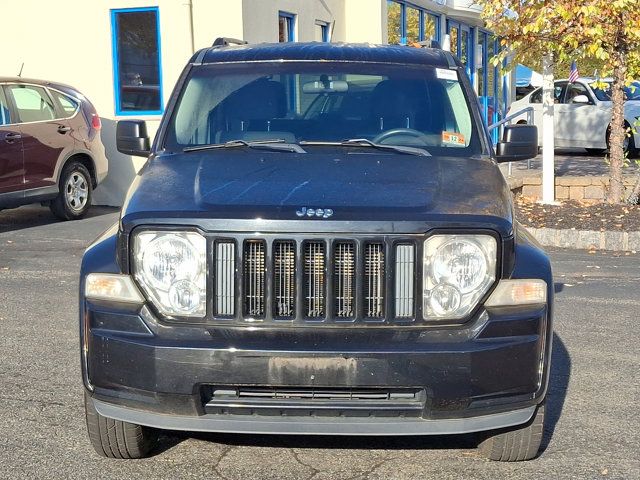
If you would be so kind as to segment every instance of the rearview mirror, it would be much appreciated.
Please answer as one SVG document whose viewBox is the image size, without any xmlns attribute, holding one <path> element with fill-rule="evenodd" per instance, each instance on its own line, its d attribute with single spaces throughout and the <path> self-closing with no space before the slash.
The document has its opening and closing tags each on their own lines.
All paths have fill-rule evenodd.
<svg viewBox="0 0 640 480">
<path fill-rule="evenodd" d="M 348 89 L 348 85 L 346 81 L 338 80 L 329 80 L 327 81 L 320 81 L 308 82 L 303 85 L 303 93 L 323 93 L 346 92 Z"/>
<path fill-rule="evenodd" d="M 141 120 L 124 120 L 117 123 L 116 132 L 116 142 L 117 150 L 124 154 L 135 156 L 148 157 L 150 153 L 150 142 L 145 121 Z"/>
<path fill-rule="evenodd" d="M 538 153 L 538 132 L 536 126 L 520 124 L 521 125 L 508 125 L 504 126 L 503 141 L 497 144 L 496 153 L 496 162 L 507 162 L 525 160 L 536 157 Z"/>
</svg>

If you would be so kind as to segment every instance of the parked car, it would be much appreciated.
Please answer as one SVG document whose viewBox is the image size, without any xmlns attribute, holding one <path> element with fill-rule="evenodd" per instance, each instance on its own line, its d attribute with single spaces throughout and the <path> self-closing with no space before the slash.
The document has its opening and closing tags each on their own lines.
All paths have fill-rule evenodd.
<svg viewBox="0 0 640 480">
<path fill-rule="evenodd" d="M 584 148 L 592 153 L 601 153 L 609 149 L 609 136 L 612 111 L 612 104 L 608 89 L 594 88 L 596 80 L 610 86 L 612 79 L 599 79 L 582 77 L 572 84 L 567 80 L 557 80 L 554 85 L 554 116 L 555 146 L 563 148 Z M 539 127 L 539 145 L 542 146 L 542 89 L 538 88 L 528 95 L 511 105 L 508 116 L 530 106 L 534 109 L 534 124 Z M 626 98 L 624 114 L 627 127 L 633 127 L 640 116 L 640 83 L 636 82 L 626 90 Z M 636 154 L 636 148 L 640 146 L 640 132 L 636 132 L 625 139 L 625 150 L 631 155 Z M 523 124 L 527 122 L 527 115 L 524 114 L 513 121 Z"/>
<path fill-rule="evenodd" d="M 101 122 L 96 110 L 89 100 L 73 87 L 48 81 L 32 80 L 15 77 L 0 77 L 0 209 L 11 208 L 30 203 L 41 202 L 50 206 L 52 212 L 60 219 L 71 220 L 83 217 L 91 205 L 92 191 L 107 176 L 108 164 L 100 137 Z"/>
<path fill-rule="evenodd" d="M 80 337 L 87 426 L 91 442 L 99 454 L 119 459 L 147 456 L 161 429 L 263 434 L 356 435 L 435 435 L 479 432 L 481 449 L 490 459 L 514 461 L 534 458 L 541 442 L 551 355 L 553 283 L 549 257 L 515 219 L 511 195 L 497 162 L 529 159 L 537 154 L 537 128 L 529 125 L 507 126 L 495 153 L 464 67 L 449 51 L 408 47 L 291 43 L 212 47 L 200 51 L 188 62 L 171 97 L 152 146 L 143 120 L 123 120 L 117 124 L 117 147 L 122 153 L 149 158 L 129 191 L 119 221 L 92 244 L 83 257 L 80 278 Z"/>
</svg>

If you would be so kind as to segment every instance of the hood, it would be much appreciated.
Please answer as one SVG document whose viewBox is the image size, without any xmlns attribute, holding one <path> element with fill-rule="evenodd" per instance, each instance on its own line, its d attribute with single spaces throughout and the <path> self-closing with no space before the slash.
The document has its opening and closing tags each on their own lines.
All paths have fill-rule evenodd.
<svg viewBox="0 0 640 480">
<path fill-rule="evenodd" d="M 122 213 L 123 224 L 153 222 L 159 219 L 262 220 L 321 222 L 398 221 L 417 222 L 452 221 L 451 215 L 470 220 L 476 217 L 491 218 L 508 230 L 512 225 L 511 194 L 496 164 L 486 158 L 428 157 L 392 154 L 347 152 L 298 154 L 240 149 L 222 149 L 160 156 L 150 161 L 133 183 Z M 301 218 L 295 213 L 303 208 L 334 210 L 330 219 Z"/>
</svg>

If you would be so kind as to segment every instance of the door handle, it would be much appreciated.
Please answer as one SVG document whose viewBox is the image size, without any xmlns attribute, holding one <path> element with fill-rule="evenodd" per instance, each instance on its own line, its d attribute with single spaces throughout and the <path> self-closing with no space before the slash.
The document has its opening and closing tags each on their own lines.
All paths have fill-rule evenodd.
<svg viewBox="0 0 640 480">
<path fill-rule="evenodd" d="M 14 133 L 10 132 L 5 135 L 5 141 L 8 143 L 12 143 L 16 140 L 18 140 L 22 138 L 21 134 L 17 133 Z"/>
<path fill-rule="evenodd" d="M 71 127 L 62 125 L 59 125 L 57 131 L 61 134 L 65 134 L 71 130 Z"/>
</svg>

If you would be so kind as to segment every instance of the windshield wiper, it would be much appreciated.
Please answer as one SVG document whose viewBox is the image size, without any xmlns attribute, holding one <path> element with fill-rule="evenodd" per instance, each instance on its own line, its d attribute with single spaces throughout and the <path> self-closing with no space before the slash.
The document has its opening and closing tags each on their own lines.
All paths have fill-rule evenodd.
<svg viewBox="0 0 640 480">
<path fill-rule="evenodd" d="M 247 141 L 238 139 L 219 144 L 212 144 L 202 145 L 184 148 L 182 152 L 190 152 L 207 150 L 211 149 L 244 147 L 271 150 L 282 151 L 294 153 L 306 153 L 306 151 L 297 144 L 288 143 L 283 139 L 277 139 L 254 141 Z"/>
<path fill-rule="evenodd" d="M 397 145 L 380 144 L 364 138 L 357 139 L 350 139 L 338 142 L 328 141 L 300 141 L 299 144 L 302 145 L 329 146 L 365 147 L 369 147 L 381 150 L 392 151 L 398 153 L 422 156 L 432 156 L 429 152 L 423 148 Z"/>
</svg>

